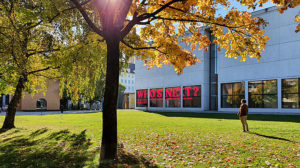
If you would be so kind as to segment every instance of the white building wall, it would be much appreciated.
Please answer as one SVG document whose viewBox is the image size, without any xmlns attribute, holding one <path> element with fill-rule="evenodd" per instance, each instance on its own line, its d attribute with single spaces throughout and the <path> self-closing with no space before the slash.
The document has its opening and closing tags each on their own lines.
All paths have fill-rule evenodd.
<svg viewBox="0 0 300 168">
<path fill-rule="evenodd" d="M 129 70 L 126 74 L 126 72 L 121 72 L 121 75 L 119 77 L 119 82 L 123 84 L 124 86 L 125 84 L 126 90 L 123 92 L 126 93 L 135 93 L 135 73 L 129 73 Z"/>
<path fill-rule="evenodd" d="M 297 25 L 294 21 L 295 16 L 300 12 L 300 8 L 299 6 L 293 9 L 289 9 L 282 14 L 278 12 L 276 7 L 268 8 L 266 10 L 262 10 L 252 13 L 256 17 L 261 17 L 270 23 L 269 24 L 265 33 L 270 39 L 267 43 L 265 51 L 262 53 L 262 57 L 258 63 L 256 59 L 249 59 L 245 62 L 240 62 L 239 59 L 229 59 L 225 57 L 224 51 L 219 53 L 219 63 L 218 67 L 219 77 L 219 97 L 218 101 L 219 107 L 218 106 L 219 111 L 236 111 L 239 109 L 221 108 L 221 89 L 220 87 L 221 83 L 241 82 L 245 82 L 245 93 L 247 101 L 248 99 L 248 81 L 269 80 L 277 79 L 278 93 L 278 108 L 266 109 L 268 108 L 250 108 L 249 112 L 295 112 L 299 113 L 300 109 L 281 109 L 281 79 L 290 78 L 300 78 L 300 33 L 294 33 Z"/>
</svg>

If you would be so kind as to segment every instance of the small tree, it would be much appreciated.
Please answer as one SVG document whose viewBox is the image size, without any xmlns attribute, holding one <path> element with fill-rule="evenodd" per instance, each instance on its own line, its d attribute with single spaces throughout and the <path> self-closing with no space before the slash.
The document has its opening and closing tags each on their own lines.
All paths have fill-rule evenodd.
<svg viewBox="0 0 300 168">
<path fill-rule="evenodd" d="M 35 1 L 17 0 L 12 0 L 8 1 L 0 1 L 0 77 L 0 92 L 4 93 L 8 92 L 13 94 L 12 99 L 9 104 L 7 112 L 2 128 L 7 129 L 15 128 L 14 122 L 16 109 L 22 97 L 23 91 L 27 91 L 33 95 L 41 91 L 45 92 L 48 80 L 60 80 L 61 90 L 66 88 L 68 93 L 74 100 L 79 98 L 79 94 L 84 92 L 86 97 L 93 97 L 96 82 L 100 76 L 101 64 L 105 58 L 103 56 L 105 52 L 105 48 L 101 48 L 101 40 L 92 37 L 93 40 L 89 40 L 94 34 L 88 30 L 78 12 L 65 1 L 55 0 L 50 1 L 46 0 Z"/>
<path fill-rule="evenodd" d="M 216 14 L 216 7 L 231 8 L 229 0 L 202 1 L 194 0 L 95 0 L 88 5 L 84 6 L 80 5 L 81 1 L 77 0 L 69 0 L 72 1 L 92 30 L 105 40 L 107 48 L 107 62 L 104 109 L 103 114 L 103 130 L 101 150 L 101 160 L 115 160 L 117 157 L 117 120 L 116 109 L 118 90 L 120 46 L 126 46 L 129 52 L 136 54 L 138 58 L 146 60 L 145 63 L 151 67 L 166 64 L 171 64 L 177 73 L 182 73 L 184 67 L 200 62 L 191 52 L 197 48 L 207 50 L 211 42 L 207 36 L 199 31 L 203 25 L 209 27 L 215 37 L 214 43 L 219 45 L 219 49 L 223 48 L 227 50 L 226 57 L 240 58 L 242 62 L 251 57 L 259 59 L 268 39 L 264 34 L 264 30 L 262 30 L 266 25 L 263 19 L 252 17 L 251 13 L 233 8 L 229 9 L 224 17 Z M 286 0 L 282 1 L 272 0 L 273 3 L 283 6 L 282 10 L 299 5 L 299 1 L 294 1 Z M 238 0 L 241 4 L 254 9 L 257 5 L 261 6 L 268 1 L 262 0 L 258 1 L 248 0 Z M 190 50 L 185 50 L 177 43 L 184 42 L 190 47 Z M 136 26 L 143 25 L 139 34 L 136 33 Z M 190 32 L 190 36 L 185 36 L 186 31 Z M 94 23 L 101 23 L 98 26 Z M 150 47 L 149 41 L 152 42 Z"/>
</svg>

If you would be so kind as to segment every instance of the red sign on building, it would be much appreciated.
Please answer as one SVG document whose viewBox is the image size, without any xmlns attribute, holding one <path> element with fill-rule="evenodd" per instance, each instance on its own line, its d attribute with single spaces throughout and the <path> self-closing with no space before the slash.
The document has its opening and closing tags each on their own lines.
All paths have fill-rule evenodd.
<svg viewBox="0 0 300 168">
<path fill-rule="evenodd" d="M 139 107 L 147 107 L 148 105 L 148 90 L 146 89 L 142 89 L 144 90 L 136 90 L 136 106 Z"/>
</svg>

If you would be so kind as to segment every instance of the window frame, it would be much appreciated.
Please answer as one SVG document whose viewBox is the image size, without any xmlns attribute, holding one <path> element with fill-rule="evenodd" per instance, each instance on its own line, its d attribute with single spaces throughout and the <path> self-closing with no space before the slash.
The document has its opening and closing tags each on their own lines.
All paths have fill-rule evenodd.
<svg viewBox="0 0 300 168">
<path fill-rule="evenodd" d="M 181 92 L 182 96 L 182 107 L 185 108 L 201 108 L 202 106 L 202 85 L 190 85 L 188 86 L 183 86 L 182 89 L 182 94 Z M 185 103 L 184 100 L 185 102 L 184 98 L 186 97 L 183 96 L 184 92 L 184 88 L 186 87 L 199 87 L 200 89 L 199 88 L 200 93 L 199 96 L 191 96 L 189 97 L 195 98 L 199 97 L 200 99 L 200 106 L 194 107 L 196 106 L 190 107 L 185 107 Z"/>
<path fill-rule="evenodd" d="M 278 80 L 276 79 L 270 79 L 268 80 L 262 80 L 252 81 L 248 81 L 248 104 L 249 108 L 267 108 L 274 109 L 278 108 Z M 262 84 L 262 94 L 251 94 L 249 91 L 250 87 L 249 87 L 251 82 L 259 82 L 259 84 Z M 276 93 L 264 93 L 265 87 L 265 83 L 263 83 L 267 81 L 275 81 L 276 83 Z M 262 96 L 262 107 L 254 107 L 250 106 L 253 104 L 250 104 L 251 100 L 251 95 L 258 96 Z M 276 107 L 265 107 L 264 98 L 266 96 L 275 96 L 276 98 Z"/>
<path fill-rule="evenodd" d="M 149 104 L 148 102 L 149 98 L 149 96 L 148 89 L 140 89 L 135 91 L 136 95 L 136 101 L 135 99 L 136 107 L 146 108 L 145 107 L 147 108 Z M 148 91 L 146 93 L 146 98 L 139 98 L 140 99 L 146 99 L 146 103 L 147 101 L 146 105 L 142 106 L 138 106 L 137 100 L 138 100 L 138 96 L 137 92 L 140 91 L 144 91 L 144 90 Z"/>
<path fill-rule="evenodd" d="M 149 107 L 154 108 L 163 108 L 164 106 L 164 88 L 150 88 L 149 91 L 149 100 L 150 102 Z M 151 106 L 151 90 L 157 90 L 160 89 L 162 90 L 162 99 L 161 97 L 162 101 L 162 106 L 158 106 L 154 107 L 156 106 Z"/>
<path fill-rule="evenodd" d="M 221 96 L 220 98 L 221 100 L 221 108 L 240 108 L 238 107 L 234 107 L 234 105 L 233 100 L 230 107 L 224 107 L 223 102 L 223 97 L 227 97 L 231 96 L 232 98 L 236 96 L 243 97 L 241 98 L 245 99 L 245 82 L 241 82 L 243 81 L 239 82 L 235 82 L 225 83 L 221 83 L 221 94 L 220 92 Z M 223 85 L 225 84 L 230 84 L 232 89 L 232 94 L 223 94 Z M 234 94 L 234 84 L 238 84 L 237 83 L 241 84 L 241 86 L 243 90 L 243 94 Z"/>
<path fill-rule="evenodd" d="M 165 104 L 165 108 L 181 108 L 181 97 L 182 91 L 181 86 L 179 86 L 177 87 L 165 87 L 164 90 L 165 95 L 164 93 L 165 97 L 164 95 Z M 178 89 L 179 88 L 179 95 L 180 93 L 179 100 L 179 107 L 173 107 L 167 106 L 167 97 L 166 97 L 167 93 L 166 95 L 167 91 L 165 90 L 169 89 L 173 88 L 171 89 L 176 88 Z M 168 97 L 169 98 L 178 98 L 176 97 Z M 176 101 L 178 101 L 177 99 Z"/>
<path fill-rule="evenodd" d="M 300 78 L 284 78 L 286 79 L 281 79 L 281 108 L 284 109 L 300 109 Z M 297 79 L 298 81 L 298 93 L 284 93 L 284 91 L 283 86 L 284 88 L 283 82 L 284 80 L 288 80 L 289 79 Z M 293 95 L 291 94 L 296 95 L 298 95 L 298 108 L 287 107 L 283 107 L 283 102 L 284 104 L 283 100 L 284 96 L 282 95 Z"/>
</svg>

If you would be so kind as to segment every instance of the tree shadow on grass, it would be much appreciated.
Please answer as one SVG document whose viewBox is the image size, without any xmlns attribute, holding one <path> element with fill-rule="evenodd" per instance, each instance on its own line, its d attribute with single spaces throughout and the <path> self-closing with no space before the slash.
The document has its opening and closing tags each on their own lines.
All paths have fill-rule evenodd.
<svg viewBox="0 0 300 168">
<path fill-rule="evenodd" d="M 265 135 L 254 132 L 249 132 L 249 134 L 253 134 L 259 136 L 271 139 L 275 139 L 289 142 L 296 143 L 298 142 L 294 141 L 284 138 L 273 136 Z"/>
<path fill-rule="evenodd" d="M 143 168 L 158 168 L 158 167 L 156 163 L 153 159 L 148 159 L 141 155 L 128 152 L 123 148 L 123 144 L 119 144 L 118 147 L 118 161 L 116 162 L 109 162 L 101 163 L 99 166 L 99 168 L 109 168 L 122 167 L 126 167 Z"/>
<path fill-rule="evenodd" d="M 2 127 L 0 130 L 0 134 L 5 133 L 5 132 L 10 131 L 10 133 L 8 134 L 5 135 L 10 135 L 20 132 L 20 129 L 15 129 L 12 131 L 9 129 L 2 129 Z"/>
<path fill-rule="evenodd" d="M 28 134 L 20 133 L 17 135 L 13 135 L 9 137 L 0 139 L 0 159 L 1 167 L 5 167 L 9 168 L 12 167 L 16 168 L 21 167 L 37 167 L 41 168 L 45 167 L 52 168 L 84 167 L 87 160 L 94 158 L 96 152 L 88 151 L 89 146 L 91 145 L 90 141 L 86 136 L 86 130 L 83 131 L 77 134 L 71 133 L 67 130 L 60 131 L 49 134 L 45 134 L 49 129 L 43 128 Z"/>
<path fill-rule="evenodd" d="M 203 113 L 181 112 L 152 112 L 150 113 L 154 113 L 168 117 L 183 117 L 198 118 L 202 118 L 221 119 L 238 119 L 238 117 L 236 114 L 220 113 Z M 268 121 L 276 121 L 293 122 L 300 123 L 300 115 L 274 115 L 254 114 L 249 114 L 247 120 L 251 120 Z"/>
</svg>

